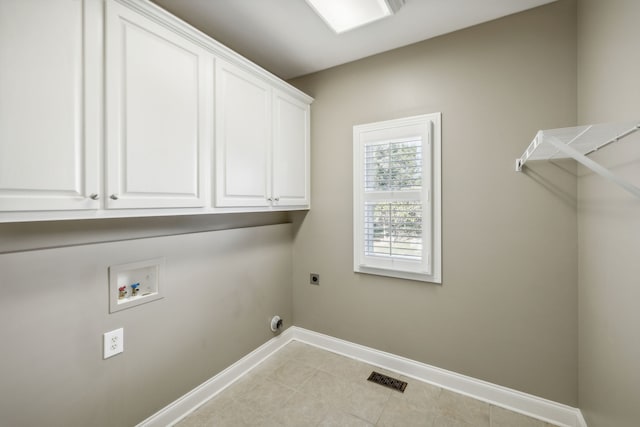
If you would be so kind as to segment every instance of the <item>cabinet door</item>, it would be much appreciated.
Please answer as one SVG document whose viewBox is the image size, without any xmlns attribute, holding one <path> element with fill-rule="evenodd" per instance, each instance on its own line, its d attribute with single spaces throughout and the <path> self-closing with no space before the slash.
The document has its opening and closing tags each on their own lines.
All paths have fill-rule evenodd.
<svg viewBox="0 0 640 427">
<path fill-rule="evenodd" d="M 271 118 L 271 88 L 267 83 L 247 72 L 231 64 L 216 60 L 216 84 L 215 88 L 216 110 L 216 191 L 215 198 L 217 207 L 248 207 L 269 206 L 270 191 L 271 185 L 269 172 L 270 168 Z"/>
<path fill-rule="evenodd" d="M 200 207 L 205 205 L 206 116 L 207 76 L 211 76 L 212 58 L 200 47 L 173 31 L 114 1 L 108 1 L 106 15 L 107 74 L 106 79 L 107 109 L 107 208 L 120 208 Z"/>
<path fill-rule="evenodd" d="M 98 151 L 100 140 L 100 120 L 101 16 L 99 1 L 50 0 L 46 1 L 0 1 L 0 211 L 98 209 L 99 188 Z"/>
<path fill-rule="evenodd" d="M 310 147 L 310 106 L 297 100 L 282 92 L 276 90 L 274 94 L 273 112 L 274 116 L 273 165 L 273 198 L 275 206 L 299 206 L 308 207 L 310 202 L 310 178 L 309 167 L 310 155 L 309 151 Z"/>
</svg>

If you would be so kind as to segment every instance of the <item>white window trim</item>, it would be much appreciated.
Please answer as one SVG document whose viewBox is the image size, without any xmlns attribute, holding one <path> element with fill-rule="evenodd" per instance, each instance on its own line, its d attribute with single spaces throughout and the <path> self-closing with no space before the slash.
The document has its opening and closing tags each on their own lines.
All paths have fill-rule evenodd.
<svg viewBox="0 0 640 427">
<path fill-rule="evenodd" d="M 441 205 L 441 112 L 354 126 L 353 131 L 353 172 L 354 204 L 353 208 L 354 218 L 354 272 L 362 273 L 436 283 L 442 283 L 442 272 Z M 426 179 L 427 185 L 423 185 L 423 219 L 428 220 L 422 224 L 432 233 L 427 232 L 428 268 L 429 272 L 417 272 L 399 268 L 395 266 L 391 268 L 366 265 L 364 251 L 364 205 L 365 201 L 364 176 L 364 144 L 372 142 L 371 135 L 390 135 L 385 139 L 398 139 L 408 136 L 402 133 L 417 126 L 426 126 L 427 141 L 422 150 L 429 150 L 431 161 L 431 169 L 425 168 Z"/>
</svg>

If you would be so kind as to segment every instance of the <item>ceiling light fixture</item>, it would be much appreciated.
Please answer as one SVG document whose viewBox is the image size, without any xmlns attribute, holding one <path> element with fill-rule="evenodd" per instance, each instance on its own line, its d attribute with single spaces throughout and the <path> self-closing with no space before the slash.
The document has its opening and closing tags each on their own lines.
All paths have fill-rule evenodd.
<svg viewBox="0 0 640 427">
<path fill-rule="evenodd" d="M 339 34 L 384 18 L 393 15 L 405 2 L 405 0 L 305 0 L 312 8 L 327 24 L 332 29 Z"/>
</svg>

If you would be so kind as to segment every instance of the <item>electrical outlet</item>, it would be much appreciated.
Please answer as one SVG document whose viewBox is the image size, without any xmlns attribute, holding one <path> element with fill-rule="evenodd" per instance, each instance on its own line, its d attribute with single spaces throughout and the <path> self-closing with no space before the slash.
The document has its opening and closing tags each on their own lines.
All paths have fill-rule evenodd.
<svg viewBox="0 0 640 427">
<path fill-rule="evenodd" d="M 315 285 L 320 285 L 320 278 L 319 274 L 315 273 L 311 273 L 310 276 L 310 284 Z"/>
<path fill-rule="evenodd" d="M 103 359 L 109 358 L 123 352 L 124 350 L 124 341 L 123 328 L 118 329 L 103 334 Z"/>
</svg>

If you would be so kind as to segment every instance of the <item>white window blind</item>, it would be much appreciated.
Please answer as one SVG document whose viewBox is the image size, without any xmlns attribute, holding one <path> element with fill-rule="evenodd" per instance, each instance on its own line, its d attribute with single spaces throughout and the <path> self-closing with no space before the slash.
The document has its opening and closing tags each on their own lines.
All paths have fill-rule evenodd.
<svg viewBox="0 0 640 427">
<path fill-rule="evenodd" d="M 404 141 L 399 141 L 379 143 L 369 143 L 365 145 L 365 191 L 413 190 L 422 188 L 422 142 L 420 138 L 414 138 Z"/>
<path fill-rule="evenodd" d="M 440 282 L 440 275 L 439 152 L 439 130 L 440 116 L 436 114 L 362 125 L 354 126 L 354 271 L 420 280 Z M 433 144 L 436 137 L 438 144 Z"/>
<path fill-rule="evenodd" d="M 365 234 L 365 256 L 378 256 L 421 261 L 423 256 L 422 229 L 422 205 L 420 201 L 403 202 L 365 203 Z"/>
<path fill-rule="evenodd" d="M 380 256 L 421 261 L 423 256 L 422 205 L 421 199 L 422 181 L 422 141 L 419 137 L 407 140 L 379 143 L 370 143 L 365 145 L 364 171 L 365 191 L 364 226 L 365 254 L 369 256 Z M 383 195 L 385 200 L 380 200 Z"/>
</svg>

